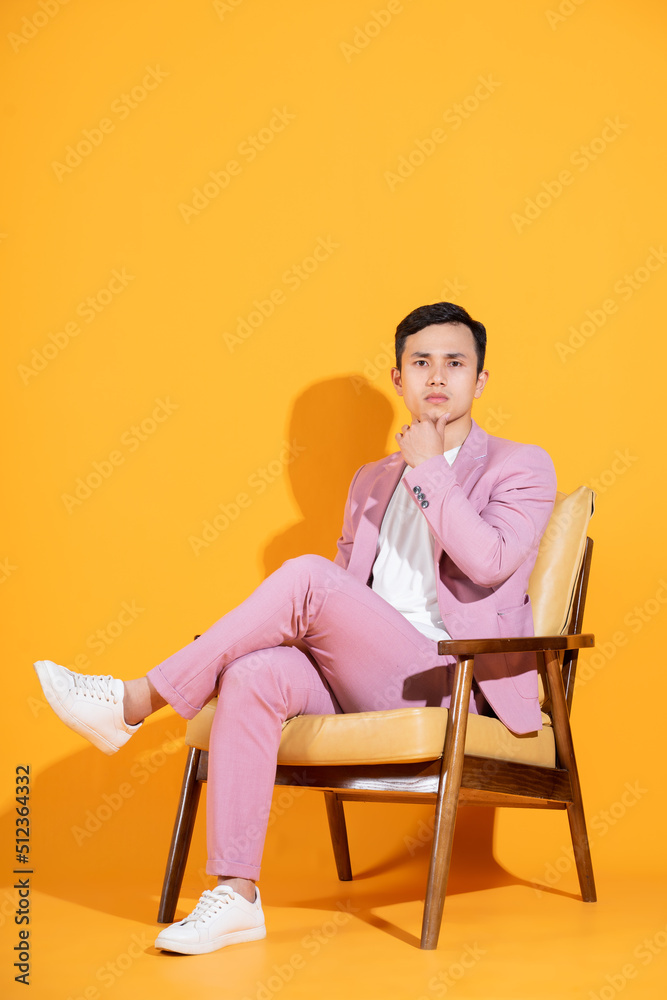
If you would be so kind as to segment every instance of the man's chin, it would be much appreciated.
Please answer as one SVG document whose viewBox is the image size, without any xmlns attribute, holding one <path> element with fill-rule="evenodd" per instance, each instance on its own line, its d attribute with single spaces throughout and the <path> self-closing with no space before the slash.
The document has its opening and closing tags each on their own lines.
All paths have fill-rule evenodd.
<svg viewBox="0 0 667 1000">
<path fill-rule="evenodd" d="M 452 423 L 459 416 L 450 412 L 450 406 L 448 402 L 444 403 L 427 403 L 419 419 L 423 420 L 428 419 L 436 422 L 443 414 L 450 413 L 448 424 Z"/>
</svg>

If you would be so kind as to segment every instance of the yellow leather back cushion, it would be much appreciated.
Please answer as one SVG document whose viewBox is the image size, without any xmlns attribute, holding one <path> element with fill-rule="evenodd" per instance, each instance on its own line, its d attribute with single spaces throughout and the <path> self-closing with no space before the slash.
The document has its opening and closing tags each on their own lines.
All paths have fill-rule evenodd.
<svg viewBox="0 0 667 1000">
<path fill-rule="evenodd" d="M 531 575 L 528 590 L 531 601 L 536 636 L 559 635 L 565 630 L 569 622 L 572 606 L 574 586 L 582 563 L 589 521 L 593 512 L 594 492 L 583 485 L 569 495 L 558 493 L 550 521 L 541 541 L 537 559 Z"/>
<path fill-rule="evenodd" d="M 582 486 L 569 495 L 558 493 L 549 523 L 541 541 L 537 559 L 530 578 L 528 590 L 532 604 L 535 636 L 561 635 L 566 630 L 570 620 L 574 595 L 574 589 L 582 563 L 589 522 L 593 512 L 595 495 L 589 487 Z M 538 680 L 539 704 L 548 710 L 549 704 L 546 694 L 547 687 L 540 658 L 538 656 Z"/>
</svg>

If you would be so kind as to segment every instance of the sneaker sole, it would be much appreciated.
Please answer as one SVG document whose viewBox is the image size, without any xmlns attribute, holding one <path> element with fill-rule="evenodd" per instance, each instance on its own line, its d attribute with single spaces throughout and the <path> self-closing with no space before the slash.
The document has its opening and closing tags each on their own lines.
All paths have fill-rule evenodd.
<svg viewBox="0 0 667 1000">
<path fill-rule="evenodd" d="M 69 712 L 62 704 L 53 684 L 49 669 L 51 661 L 35 661 L 34 666 L 44 694 L 48 703 L 54 712 L 62 722 L 75 732 L 87 740 L 107 755 L 115 754 L 120 747 L 110 743 L 94 730 L 87 726 Z"/>
<path fill-rule="evenodd" d="M 266 926 L 261 926 L 235 932 L 230 932 L 213 941 L 208 941 L 200 944 L 194 943 L 182 943 L 177 940 L 159 936 L 155 943 L 156 949 L 187 955 L 196 955 L 210 953 L 230 945 L 264 939 L 266 935 Z"/>
</svg>

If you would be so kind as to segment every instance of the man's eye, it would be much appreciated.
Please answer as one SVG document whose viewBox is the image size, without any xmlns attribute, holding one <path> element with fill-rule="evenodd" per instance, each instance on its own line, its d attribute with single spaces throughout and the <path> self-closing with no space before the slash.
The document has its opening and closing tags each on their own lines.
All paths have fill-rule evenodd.
<svg viewBox="0 0 667 1000">
<path fill-rule="evenodd" d="M 416 365 L 421 366 L 426 365 L 427 363 L 425 359 L 417 359 L 416 364 Z"/>
<path fill-rule="evenodd" d="M 461 366 L 461 362 L 454 360 L 453 360 L 449 363 L 452 364 L 450 365 Z"/>
</svg>

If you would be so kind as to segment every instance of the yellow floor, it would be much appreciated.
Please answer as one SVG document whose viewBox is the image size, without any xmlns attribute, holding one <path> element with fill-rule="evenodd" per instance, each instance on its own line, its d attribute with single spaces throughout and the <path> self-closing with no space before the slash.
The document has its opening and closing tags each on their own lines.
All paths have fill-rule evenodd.
<svg viewBox="0 0 667 1000">
<path fill-rule="evenodd" d="M 565 997 L 610 1000 L 622 992 L 626 998 L 664 997 L 667 992 L 667 913 L 665 883 L 597 870 L 599 903 L 581 903 L 572 870 L 564 871 L 554 886 L 536 884 L 536 846 L 509 872 L 490 852 L 493 810 L 461 809 L 441 941 L 436 952 L 422 952 L 418 944 L 428 851 L 422 808 L 410 815 L 406 807 L 356 805 L 348 809 L 355 882 L 337 882 L 320 794 L 309 792 L 293 801 L 281 800 L 268 839 L 262 888 L 268 929 L 267 939 L 199 957 L 165 955 L 153 948 L 160 875 L 170 831 L 163 829 L 154 844 L 148 837 L 147 803 L 128 801 L 122 827 L 123 807 L 87 839 L 76 844 L 77 816 L 60 811 L 51 816 L 48 832 L 38 839 L 31 911 L 31 991 L 12 981 L 10 954 L 18 939 L 13 919 L 16 891 L 9 886 L 0 890 L 4 996 L 97 1000 L 125 998 L 269 1000 L 307 998 L 383 998 L 401 1000 L 434 1000 L 443 996 L 510 1000 Z M 198 824 L 178 915 L 188 911 L 209 879 L 202 874 L 205 856 L 203 815 Z M 76 790 L 61 789 L 68 810 Z M 557 824 L 566 819 L 552 814 L 544 819 Z M 556 856 L 548 845 L 544 861 Z"/>
<path fill-rule="evenodd" d="M 448 996 L 479 998 L 612 998 L 626 986 L 628 998 L 665 997 L 667 977 L 664 887 L 620 878 L 601 879 L 601 902 L 586 906 L 566 893 L 537 894 L 526 886 L 507 886 L 456 894 L 448 900 L 440 946 L 436 952 L 421 952 L 416 945 L 422 907 L 405 884 L 388 891 L 386 878 L 381 874 L 345 887 L 323 879 L 310 886 L 296 880 L 284 894 L 267 893 L 266 912 L 268 935 L 265 941 L 241 945 L 201 957 L 168 956 L 153 949 L 155 900 L 120 885 L 100 890 L 95 909 L 37 892 L 33 901 L 34 925 L 30 996 L 42 998 L 159 997 L 165 1000 L 195 997 L 267 1000 L 279 994 L 284 998 L 374 997 L 422 1000 Z M 24 996 L 19 984 L 11 984 L 4 996 Z M 184 912 L 195 897 L 183 898 Z"/>
</svg>

